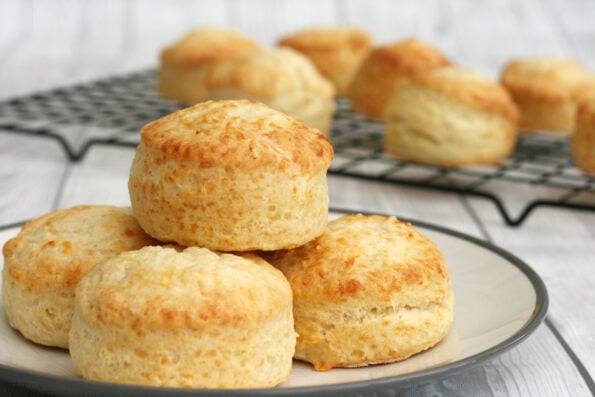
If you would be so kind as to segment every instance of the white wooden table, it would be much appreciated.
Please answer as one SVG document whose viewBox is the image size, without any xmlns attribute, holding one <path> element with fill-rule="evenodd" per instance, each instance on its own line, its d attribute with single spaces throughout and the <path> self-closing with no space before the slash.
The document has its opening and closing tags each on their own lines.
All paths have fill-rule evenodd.
<svg viewBox="0 0 595 397">
<path fill-rule="evenodd" d="M 415 35 L 435 44 L 453 60 L 495 79 L 504 63 L 513 57 L 537 55 L 565 55 L 595 71 L 595 0 L 510 0 L 478 2 L 470 0 L 362 1 L 311 0 L 297 1 L 234 0 L 220 1 L 153 1 L 1 0 L 0 5 L 0 100 L 48 89 L 156 66 L 160 49 L 196 25 L 229 25 L 269 46 L 282 34 L 310 25 L 353 24 L 368 30 L 379 44 Z M 521 345 L 487 362 L 435 383 L 413 386 L 401 393 L 413 396 L 590 396 L 595 392 L 595 212 L 544 207 L 536 209 L 523 224 L 515 228 L 506 225 L 492 203 L 482 199 L 373 181 L 329 176 L 331 206 L 362 211 L 382 212 L 437 224 L 484 239 L 516 255 L 538 272 L 549 290 L 550 306 L 545 322 Z M 22 221 L 56 209 L 84 203 L 130 205 L 126 186 L 133 149 L 95 146 L 81 162 L 69 162 L 60 148 L 46 139 L 2 133 L 0 139 L 0 226 Z M 43 395 L 0 383 L 1 396 L 41 396 Z M 516 192 L 509 192 L 514 205 Z"/>
</svg>

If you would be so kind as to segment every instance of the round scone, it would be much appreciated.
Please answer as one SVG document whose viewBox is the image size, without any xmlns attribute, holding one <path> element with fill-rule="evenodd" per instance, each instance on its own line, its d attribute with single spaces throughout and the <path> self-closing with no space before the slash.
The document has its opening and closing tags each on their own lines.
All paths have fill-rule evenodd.
<svg viewBox="0 0 595 397">
<path fill-rule="evenodd" d="M 68 336 L 74 304 L 75 288 L 80 279 L 94 267 L 121 253 L 157 243 L 140 228 L 130 209 L 111 206 L 78 206 L 51 212 L 25 224 L 17 236 L 7 241 L 3 248 L 4 262 L 2 282 L 2 299 L 9 324 L 20 332 L 25 338 L 42 345 L 68 348 Z"/>
<path fill-rule="evenodd" d="M 455 66 L 447 66 L 414 76 L 401 82 L 393 95 L 387 108 L 384 138 L 384 151 L 402 160 L 442 166 L 458 167 L 473 165 L 498 164 L 504 162 L 514 148 L 517 136 L 518 110 L 507 91 L 499 84 L 481 76 L 472 71 Z"/>
<path fill-rule="evenodd" d="M 222 251 L 273 250 L 298 246 L 318 236 L 323 232 L 327 222 L 329 200 L 326 173 L 333 158 L 333 148 L 327 137 L 317 130 L 263 104 L 244 100 L 207 101 L 173 113 L 146 125 L 141 132 L 141 140 L 131 167 L 129 189 L 132 207 L 142 228 L 157 239 L 187 246 L 199 246 Z"/>
<path fill-rule="evenodd" d="M 526 133 L 545 131 L 563 134 L 569 134 L 574 130 L 575 116 L 578 102 L 587 95 L 595 93 L 595 74 L 587 70 L 572 60 L 561 58 L 530 58 L 512 61 L 502 70 L 501 82 L 508 89 L 519 108 L 521 113 L 519 129 Z"/>
<path fill-rule="evenodd" d="M 434 244 L 409 224 L 393 217 L 356 215 L 352 214 L 331 221 L 325 233 L 315 240 L 295 249 L 271 253 L 267 260 L 281 270 L 290 282 L 293 291 L 295 328 L 298 335 L 295 358 L 312 363 L 315 369 L 321 371 L 337 367 L 351 367 L 398 361 L 434 346 L 446 336 L 453 319 L 453 296 L 448 268 L 442 254 Z"/>
<path fill-rule="evenodd" d="M 312 28 L 296 32 L 280 38 L 279 45 L 292 48 L 308 57 L 320 72 L 324 76 L 330 80 L 335 86 L 337 95 L 344 95 L 359 66 L 370 50 L 372 45 L 372 37 L 366 32 L 358 28 L 338 26 L 334 27 L 326 27 Z"/>
<path fill-rule="evenodd" d="M 160 95 L 167 99 L 183 104 L 194 104 L 209 99 L 206 85 L 208 72 L 214 65 L 242 57 L 253 51 L 260 49 L 260 45 L 254 41 L 231 29 L 219 27 L 204 27 L 192 31 L 178 41 L 163 50 L 161 54 L 161 64 L 157 75 L 156 88 Z"/>
<path fill-rule="evenodd" d="M 387 104 L 393 93 L 397 82 L 412 75 L 425 72 L 435 68 L 448 65 L 450 61 L 437 49 L 431 45 L 417 38 L 410 38 L 392 44 L 376 47 L 370 51 L 357 72 L 348 90 L 348 95 L 354 112 L 362 114 L 372 119 L 382 120 Z"/>
<path fill-rule="evenodd" d="M 281 272 L 254 254 L 237 255 L 217 253 L 204 248 L 147 247 L 137 251 L 124 253 L 97 267 L 81 280 L 76 290 L 76 305 L 70 333 L 70 352 L 75 369 L 83 378 L 118 383 L 196 388 L 258 388 L 273 387 L 286 379 L 291 370 L 296 338 L 293 325 L 291 288 Z"/>
<path fill-rule="evenodd" d="M 208 86 L 210 99 L 218 100 L 223 99 L 247 99 L 264 103 L 271 107 L 324 132 L 328 133 L 336 107 L 334 96 L 335 91 L 333 84 L 320 74 L 310 60 L 303 55 L 289 48 L 276 48 L 255 52 L 237 61 L 217 65 L 209 75 Z"/>
<path fill-rule="evenodd" d="M 584 99 L 578 106 L 575 129 L 571 137 L 571 150 L 573 159 L 575 166 L 584 172 L 590 174 L 595 174 L 595 96 Z"/>
</svg>

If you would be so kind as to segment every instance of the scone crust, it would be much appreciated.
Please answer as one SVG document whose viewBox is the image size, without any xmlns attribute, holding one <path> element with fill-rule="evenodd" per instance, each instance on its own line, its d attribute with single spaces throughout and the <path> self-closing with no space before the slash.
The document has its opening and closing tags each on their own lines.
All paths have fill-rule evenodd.
<svg viewBox="0 0 595 397">
<path fill-rule="evenodd" d="M 120 253 L 158 243 L 140 228 L 133 215 L 131 209 L 112 206 L 76 206 L 46 214 L 25 224 L 17 236 L 9 240 L 3 247 L 4 262 L 2 296 L 9 323 L 27 338 L 37 343 L 52 346 L 68 348 L 68 332 L 74 305 L 74 290 L 81 278 L 96 266 Z"/>
<path fill-rule="evenodd" d="M 182 110 L 148 125 L 141 133 L 141 140 L 131 167 L 129 189 L 132 207 L 142 227 L 157 239 L 188 246 L 195 245 L 226 251 L 270 250 L 295 247 L 317 236 L 324 230 L 328 214 L 328 192 L 326 172 L 333 158 L 333 150 L 330 141 L 322 133 L 262 104 L 242 100 L 207 102 Z"/>
<path fill-rule="evenodd" d="M 595 96 L 591 96 L 579 102 L 577 113 L 576 126 L 571 138 L 571 151 L 574 163 L 580 170 L 588 174 L 595 174 Z"/>
<path fill-rule="evenodd" d="M 76 292 L 77 304 L 70 333 L 70 350 L 75 368 L 86 379 L 132 384 L 200 388 L 253 388 L 274 387 L 290 375 L 296 336 L 293 325 L 291 288 L 282 273 L 254 254 L 236 255 L 216 252 L 196 247 L 185 248 L 170 246 L 166 247 L 150 247 L 120 255 L 93 270 L 81 281 Z"/>
<path fill-rule="evenodd" d="M 455 167 L 503 163 L 513 150 L 516 142 L 518 126 L 518 110 L 507 91 L 497 83 L 481 76 L 470 70 L 454 66 L 447 66 L 414 76 L 400 82 L 387 107 L 385 118 L 385 131 L 383 139 L 383 147 L 385 152 L 402 160 L 442 166 Z"/>
<path fill-rule="evenodd" d="M 148 124 L 141 131 L 141 145 L 161 156 L 166 160 L 172 159 L 190 163 L 200 168 L 216 167 L 249 169 L 268 168 L 274 166 L 280 169 L 295 168 L 302 172 L 315 173 L 327 169 L 333 158 L 333 150 L 329 139 L 321 133 L 300 122 L 257 102 L 245 100 L 210 101 L 177 111 Z"/>
<path fill-rule="evenodd" d="M 253 40 L 231 29 L 220 27 L 203 27 L 190 32 L 178 41 L 164 49 L 161 54 L 161 62 L 165 65 L 170 65 L 194 67 L 201 65 L 210 64 L 241 57 L 251 52 L 261 48 L 259 44 Z"/>
<path fill-rule="evenodd" d="M 146 330 L 176 329 L 181 327 L 208 332 L 210 326 L 256 327 L 258 323 L 291 305 L 292 299 L 291 289 L 280 272 L 257 255 L 248 253 L 242 254 L 221 253 L 198 247 L 156 246 L 123 253 L 112 259 L 82 280 L 76 288 L 76 302 L 82 316 L 89 321 L 95 321 L 119 327 L 128 326 L 132 327 L 141 326 Z"/>
<path fill-rule="evenodd" d="M 355 112 L 365 115 L 373 119 L 382 120 L 386 106 L 395 88 L 395 83 L 400 79 L 407 78 L 418 73 L 422 73 L 438 67 L 449 65 L 450 61 L 438 49 L 418 38 L 412 37 L 402 41 L 373 48 L 361 65 L 352 81 L 348 91 L 348 96 L 352 103 L 352 107 Z"/>
<path fill-rule="evenodd" d="M 322 74 L 333 82 L 337 90 L 337 95 L 344 95 L 355 74 L 361 63 L 372 47 L 372 39 L 370 35 L 361 29 L 353 27 L 334 26 L 332 27 L 319 27 L 307 29 L 281 37 L 279 45 L 293 48 L 308 57 Z"/>
<path fill-rule="evenodd" d="M 542 57 L 515 60 L 506 65 L 501 74 L 501 82 L 511 94 L 521 110 L 520 128 L 526 132 L 547 131 L 566 134 L 572 132 L 574 127 L 577 103 L 586 96 L 595 92 L 595 74 L 587 70 L 573 60 L 562 58 L 551 58 Z"/>
<path fill-rule="evenodd" d="M 496 113 L 507 119 L 512 123 L 517 123 L 519 118 L 519 111 L 508 92 L 502 85 L 483 77 L 473 71 L 456 66 L 448 66 L 434 69 L 428 73 L 418 74 L 410 78 L 410 84 L 422 86 L 445 94 L 453 97 L 472 106 L 490 113 Z"/>
<path fill-rule="evenodd" d="M 296 358 L 311 362 L 316 370 L 327 370 L 333 367 L 346 367 L 398 361 L 431 347 L 444 338 L 452 320 L 452 293 L 448 268 L 441 253 L 433 243 L 407 223 L 392 217 L 356 215 L 351 214 L 330 222 L 325 233 L 315 240 L 293 250 L 277 252 L 266 258 L 281 270 L 290 282 L 294 296 L 294 315 L 298 340 L 296 350 Z"/>
<path fill-rule="evenodd" d="M 233 63 L 221 65 L 213 70 L 209 77 L 208 86 L 210 90 L 233 88 L 243 91 L 249 95 L 263 97 L 272 97 L 288 91 L 299 90 L 308 90 L 325 97 L 331 97 L 335 94 L 332 84 L 321 76 L 314 66 L 305 56 L 290 48 L 276 48 L 256 52 Z"/>
</svg>

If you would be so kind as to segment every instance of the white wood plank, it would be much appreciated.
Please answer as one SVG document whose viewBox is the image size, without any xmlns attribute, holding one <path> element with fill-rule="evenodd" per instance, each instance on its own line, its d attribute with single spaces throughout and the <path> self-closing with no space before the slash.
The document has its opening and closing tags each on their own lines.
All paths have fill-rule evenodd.
<svg viewBox="0 0 595 397">
<path fill-rule="evenodd" d="M 537 208 L 519 228 L 512 228 L 504 226 L 494 211 L 479 200 L 471 200 L 472 205 L 481 219 L 494 243 L 508 250 L 525 261 L 537 271 L 546 283 L 550 296 L 550 316 L 553 322 L 581 360 L 592 373 L 595 368 L 595 358 L 593 354 L 595 343 L 595 335 L 592 331 L 595 319 L 595 307 L 588 302 L 595 302 L 595 273 L 592 268 L 595 261 L 595 213 L 591 212 L 562 209 Z"/>
<path fill-rule="evenodd" d="M 43 214 L 52 210 L 57 195 L 61 187 L 60 183 L 67 166 L 67 161 L 60 147 L 52 140 L 19 136 L 11 133 L 0 132 L 0 225 L 26 220 Z"/>
</svg>

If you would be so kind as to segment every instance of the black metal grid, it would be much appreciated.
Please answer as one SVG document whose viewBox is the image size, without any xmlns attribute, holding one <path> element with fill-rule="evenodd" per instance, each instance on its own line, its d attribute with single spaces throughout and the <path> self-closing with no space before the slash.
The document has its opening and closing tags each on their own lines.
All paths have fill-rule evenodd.
<svg viewBox="0 0 595 397">
<path fill-rule="evenodd" d="M 595 177 L 584 176 L 572 165 L 567 137 L 534 134 L 520 137 L 513 155 L 501 166 L 470 167 L 458 169 L 416 164 L 396 160 L 382 153 L 382 124 L 351 113 L 347 101 L 339 100 L 331 134 L 335 152 L 335 159 L 328 172 L 332 175 L 354 177 L 484 198 L 493 202 L 507 224 L 513 226 L 520 225 L 536 207 L 546 206 L 595 211 Z M 93 145 L 114 145 L 134 148 L 138 143 L 138 131 L 146 123 L 178 109 L 176 105 L 162 100 L 153 89 L 155 73 L 153 69 L 121 76 L 113 77 L 66 88 L 61 88 L 0 102 L 0 131 L 47 137 L 57 141 L 71 161 L 81 160 Z M 521 205 L 514 216 L 508 205 L 513 201 L 519 207 L 519 197 L 507 198 L 505 192 L 519 192 Z"/>
</svg>

